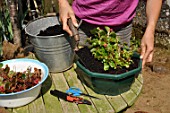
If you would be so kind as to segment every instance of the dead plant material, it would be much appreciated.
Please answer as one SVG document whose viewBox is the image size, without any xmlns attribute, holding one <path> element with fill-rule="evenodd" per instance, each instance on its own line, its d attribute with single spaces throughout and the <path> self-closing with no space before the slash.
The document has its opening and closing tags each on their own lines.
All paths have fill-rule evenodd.
<svg viewBox="0 0 170 113">
<path fill-rule="evenodd" d="M 7 41 L 3 41 L 3 48 L 2 46 L 3 55 L 2 56 L 3 60 L 6 60 L 18 58 L 24 58 L 26 55 L 26 53 L 23 48 L 22 48 L 17 45 L 11 43 Z"/>
</svg>

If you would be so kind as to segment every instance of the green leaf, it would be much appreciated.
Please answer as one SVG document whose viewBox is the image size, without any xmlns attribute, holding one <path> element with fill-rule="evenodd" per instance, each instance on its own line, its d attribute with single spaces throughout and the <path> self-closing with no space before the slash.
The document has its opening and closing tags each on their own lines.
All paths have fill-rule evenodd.
<svg viewBox="0 0 170 113">
<path fill-rule="evenodd" d="M 105 29 L 107 33 L 110 33 L 111 30 L 110 29 L 108 26 L 105 26 Z"/>
<path fill-rule="evenodd" d="M 123 65 L 127 68 L 129 68 L 129 64 L 125 64 Z"/>
<path fill-rule="evenodd" d="M 116 68 L 116 66 L 114 62 L 112 61 L 110 63 L 109 61 L 109 65 L 112 67 L 110 68 Z"/>
<path fill-rule="evenodd" d="M 105 59 L 109 59 L 107 58 L 109 57 L 107 53 L 104 53 L 103 55 Z"/>
<path fill-rule="evenodd" d="M 98 33 L 98 29 L 96 28 L 97 29 L 93 29 L 89 32 L 91 32 L 91 34 L 96 34 L 97 31 Z"/>
<path fill-rule="evenodd" d="M 107 46 L 107 50 L 111 52 L 113 49 L 111 44 L 108 44 Z"/>
<path fill-rule="evenodd" d="M 111 32 L 110 35 L 113 39 L 116 38 L 116 33 L 115 32 Z"/>
<path fill-rule="evenodd" d="M 8 81 L 5 85 L 5 88 L 6 90 L 10 89 L 10 83 Z"/>
<path fill-rule="evenodd" d="M 15 72 L 12 70 L 10 72 L 9 70 L 8 76 L 11 77 L 12 77 Z"/>
<path fill-rule="evenodd" d="M 93 48 L 89 51 L 94 52 L 98 49 L 94 48 Z"/>
<path fill-rule="evenodd" d="M 21 78 L 22 76 L 22 79 L 26 79 L 26 74 L 22 74 Z"/>
<path fill-rule="evenodd" d="M 3 66 L 3 63 L 0 63 L 0 68 L 4 67 Z"/>
<path fill-rule="evenodd" d="M 104 69 L 105 71 L 109 70 L 109 65 L 106 63 L 104 63 Z"/>
<path fill-rule="evenodd" d="M 92 46 L 96 46 L 97 44 L 98 43 L 94 42 L 93 41 Z"/>
<path fill-rule="evenodd" d="M 120 57 L 118 52 L 115 52 L 115 58 L 118 59 Z"/>
<path fill-rule="evenodd" d="M 102 44 L 101 39 L 100 41 L 99 39 L 98 43 L 101 47 Z"/>
<path fill-rule="evenodd" d="M 105 36 L 100 36 L 100 39 L 104 41 L 107 37 Z"/>
</svg>

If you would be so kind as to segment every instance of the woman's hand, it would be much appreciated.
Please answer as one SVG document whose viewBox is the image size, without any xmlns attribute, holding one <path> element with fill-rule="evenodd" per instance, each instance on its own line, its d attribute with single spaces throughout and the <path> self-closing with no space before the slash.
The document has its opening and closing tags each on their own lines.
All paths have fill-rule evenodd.
<svg viewBox="0 0 170 113">
<path fill-rule="evenodd" d="M 76 20 L 74 12 L 72 8 L 67 0 L 58 0 L 59 6 L 59 18 L 60 20 L 63 25 L 63 30 L 65 30 L 71 37 L 73 33 L 71 31 L 67 23 L 68 23 L 68 19 L 71 18 L 72 22 L 75 27 L 78 27 L 78 24 Z"/>
<path fill-rule="evenodd" d="M 141 52 L 141 56 L 140 56 L 143 61 L 142 62 L 142 68 L 144 68 L 146 62 L 151 62 L 152 61 L 154 50 L 153 52 L 154 48 L 154 31 L 147 29 L 149 30 L 146 30 L 143 37 L 141 41 L 141 50 L 142 48 Z"/>
</svg>

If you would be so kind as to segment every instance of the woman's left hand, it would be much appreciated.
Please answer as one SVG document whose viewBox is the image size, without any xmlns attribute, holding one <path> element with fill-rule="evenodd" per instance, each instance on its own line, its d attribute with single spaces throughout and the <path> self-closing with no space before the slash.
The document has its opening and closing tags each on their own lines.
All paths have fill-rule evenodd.
<svg viewBox="0 0 170 113">
<path fill-rule="evenodd" d="M 141 41 L 141 54 L 140 58 L 143 60 L 142 63 L 142 68 L 144 68 L 144 67 L 147 62 L 151 62 L 152 61 L 154 50 L 153 52 L 154 48 L 154 32 L 152 30 L 146 29 L 146 32 L 145 32 L 143 37 Z"/>
</svg>

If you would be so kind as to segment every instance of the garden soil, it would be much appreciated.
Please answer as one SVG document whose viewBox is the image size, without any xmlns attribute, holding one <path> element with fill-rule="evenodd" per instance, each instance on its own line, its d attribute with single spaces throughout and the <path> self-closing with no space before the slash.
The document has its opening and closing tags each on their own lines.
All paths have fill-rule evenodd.
<svg viewBox="0 0 170 113">
<path fill-rule="evenodd" d="M 124 113 L 170 113 L 170 51 L 166 49 L 156 47 L 155 50 L 153 60 L 153 62 L 147 65 L 142 71 L 143 79 L 144 79 L 142 92 L 141 93 L 136 101 L 133 106 L 124 111 Z"/>
</svg>

